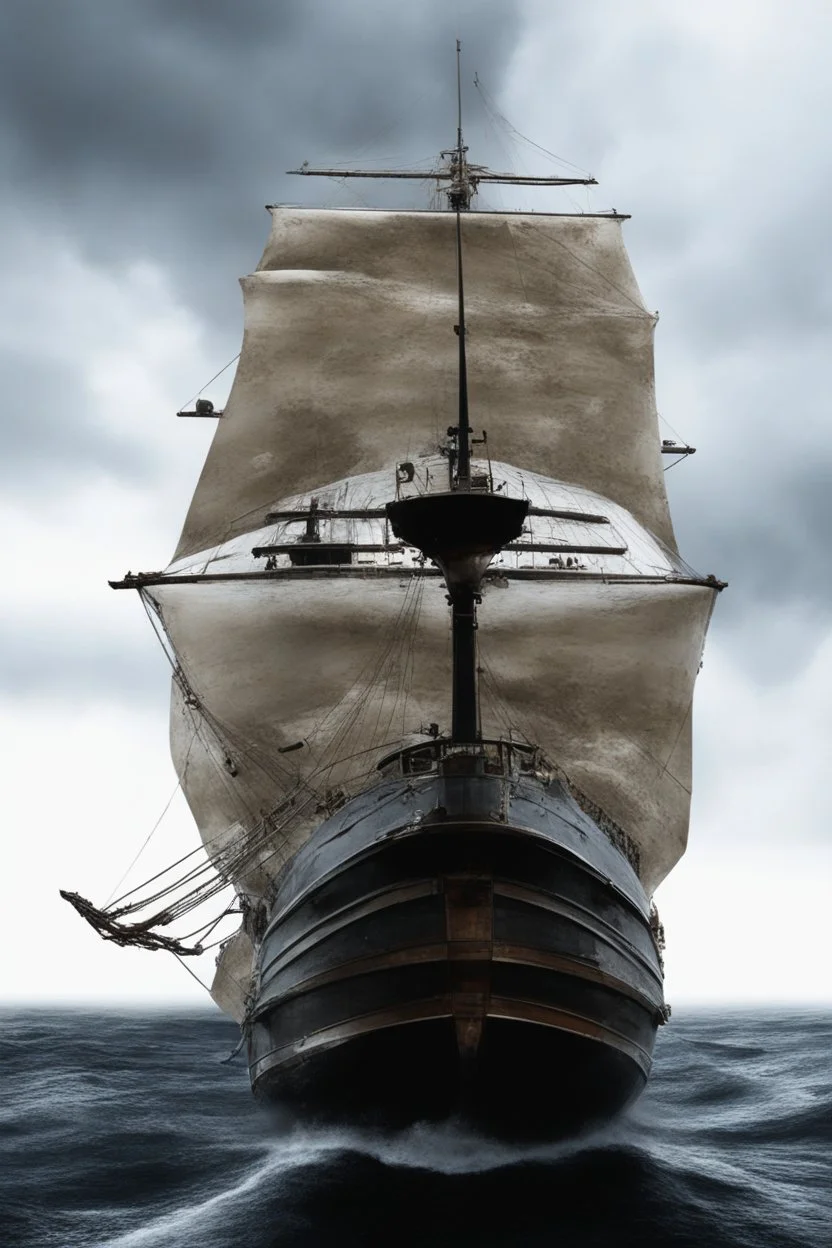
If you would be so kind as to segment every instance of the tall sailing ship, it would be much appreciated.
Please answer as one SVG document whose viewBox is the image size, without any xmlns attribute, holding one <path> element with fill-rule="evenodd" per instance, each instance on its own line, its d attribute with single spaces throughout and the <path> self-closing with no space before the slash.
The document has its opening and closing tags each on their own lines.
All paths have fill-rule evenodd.
<svg viewBox="0 0 832 1248">
<path fill-rule="evenodd" d="M 243 280 L 245 332 L 237 374 L 224 412 L 202 399 L 192 414 L 218 416 L 217 430 L 172 562 L 163 572 L 129 575 L 114 585 L 138 590 L 173 663 L 172 757 L 206 849 L 103 909 L 72 893 L 64 894 L 106 939 L 187 955 L 202 952 L 216 921 L 203 925 L 194 944 L 172 934 L 187 914 L 233 891 L 240 929 L 221 946 L 211 995 L 243 1027 L 254 1091 L 311 1117 L 396 1123 L 463 1112 L 503 1133 L 564 1133 L 613 1114 L 640 1092 L 649 1074 L 656 1029 L 665 1020 L 660 925 L 650 897 L 686 848 L 691 784 L 691 702 L 718 581 L 696 574 L 677 553 L 664 484 L 662 453 L 693 450 L 660 442 L 652 373 L 655 315 L 645 308 L 622 242 L 622 214 L 473 211 L 480 183 L 568 184 L 592 179 L 511 177 L 470 163 L 459 123 L 456 143 L 432 174 L 448 200 L 440 212 L 271 208 L 272 230 L 257 271 Z"/>
</svg>

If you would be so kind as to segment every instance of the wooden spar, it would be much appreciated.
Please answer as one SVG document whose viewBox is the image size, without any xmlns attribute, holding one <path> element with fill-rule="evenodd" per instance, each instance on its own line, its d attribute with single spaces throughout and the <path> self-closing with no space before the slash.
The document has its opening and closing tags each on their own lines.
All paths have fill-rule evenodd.
<svg viewBox="0 0 832 1248">
<path fill-rule="evenodd" d="M 506 545 L 503 549 L 515 552 L 524 552 L 580 554 L 590 554 L 623 555 L 627 553 L 628 546 L 582 545 L 559 543 L 514 542 Z"/>
<path fill-rule="evenodd" d="M 527 515 L 567 520 L 581 523 L 610 524 L 609 517 L 599 514 L 567 509 L 553 509 L 530 506 Z M 387 511 L 383 508 L 345 509 L 317 509 L 316 514 L 320 520 L 335 519 L 384 519 Z M 274 511 L 268 512 L 263 520 L 265 524 L 284 522 L 306 521 L 309 515 L 309 508 Z"/>
<path fill-rule="evenodd" d="M 455 179 L 455 173 L 450 170 L 435 169 L 427 171 L 367 170 L 345 170 L 334 168 L 312 168 L 307 166 L 285 172 L 291 175 L 332 177 L 337 179 L 350 178 L 382 179 L 406 179 L 424 181 L 449 181 Z M 467 165 L 468 175 L 472 185 L 482 182 L 524 186 L 552 186 L 597 185 L 597 179 L 590 178 L 527 177 L 505 173 L 494 173 L 480 166 Z M 608 216 L 621 214 L 599 213 L 590 215 Z M 587 215 L 583 214 L 553 214 L 558 215 Z"/>
<path fill-rule="evenodd" d="M 325 577 L 402 578 L 402 567 L 387 567 L 344 565 L 321 565 L 321 566 L 289 567 L 266 571 L 170 574 L 159 572 L 130 574 L 119 580 L 107 581 L 112 589 L 141 589 L 157 585 L 207 584 L 227 582 L 251 582 L 292 579 L 299 577 Z M 661 585 L 675 586 L 686 585 L 722 590 L 729 584 L 714 577 L 596 573 L 579 569 L 535 568 L 510 568 L 500 567 L 492 570 L 492 574 L 511 580 L 577 580 L 599 582 L 610 584 Z M 422 576 L 437 577 L 441 575 L 438 569 L 427 566 L 408 568 L 405 573 L 410 577 Z"/>
</svg>

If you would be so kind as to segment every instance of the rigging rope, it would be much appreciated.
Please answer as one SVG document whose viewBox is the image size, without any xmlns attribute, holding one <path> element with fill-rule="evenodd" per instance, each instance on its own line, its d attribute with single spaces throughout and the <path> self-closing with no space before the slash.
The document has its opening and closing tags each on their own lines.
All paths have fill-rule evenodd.
<svg viewBox="0 0 832 1248">
<path fill-rule="evenodd" d="M 241 752 L 283 791 L 279 804 L 236 841 L 228 842 L 234 828 L 228 828 L 172 865 L 99 909 L 76 894 L 63 894 L 106 940 L 172 951 L 178 957 L 197 956 L 206 950 L 205 939 L 233 910 L 233 903 L 182 937 L 169 936 L 153 929 L 166 927 L 211 901 L 254 868 L 261 870 L 287 854 L 286 836 L 279 836 L 311 812 L 331 809 L 315 781 L 331 782 L 333 770 L 400 743 L 387 739 L 401 704 L 403 727 L 414 663 L 414 648 L 424 590 L 424 577 L 410 577 L 396 616 L 343 699 L 323 718 L 311 735 L 321 738 L 325 726 L 332 726 L 322 751 L 325 757 L 307 776 L 291 775 L 271 758 L 269 767 L 262 759 L 262 748 L 209 712 L 195 693 L 167 631 L 161 603 L 141 590 L 143 606 L 171 667 L 193 729 L 185 761 L 186 768 L 195 740 L 199 738 L 207 757 L 219 767 L 216 751 L 203 737 L 200 724 L 205 723 L 216 737 L 221 750 Z M 365 737 L 373 710 L 376 714 L 368 745 L 342 755 L 341 750 L 350 738 Z M 375 766 L 346 768 L 345 782 L 353 784 L 376 771 Z M 222 768 L 219 775 L 251 817 L 254 812 Z M 171 879 L 172 874 L 204 849 L 207 856 Z M 169 807 L 179 787 L 178 783 L 164 811 Z M 183 943 L 198 937 L 193 947 Z"/>
<path fill-rule="evenodd" d="M 109 906 L 118 890 L 128 876 L 160 825 L 171 805 L 181 786 L 181 780 L 178 780 L 160 815 L 129 865 L 116 884 L 105 904 L 105 909 Z"/>
<path fill-rule="evenodd" d="M 591 176 L 588 172 L 575 164 L 561 157 L 525 136 L 504 117 L 497 109 L 495 103 L 483 86 L 478 74 L 474 77 L 474 85 L 480 97 L 486 112 L 493 121 L 501 123 L 513 135 L 550 158 L 555 162 L 565 166 L 586 177 Z"/>
</svg>

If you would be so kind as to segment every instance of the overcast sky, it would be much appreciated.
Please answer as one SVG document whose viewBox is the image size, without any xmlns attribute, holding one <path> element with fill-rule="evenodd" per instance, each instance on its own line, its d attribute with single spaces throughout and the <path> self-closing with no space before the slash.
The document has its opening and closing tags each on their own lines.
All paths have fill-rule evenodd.
<svg viewBox="0 0 832 1248">
<path fill-rule="evenodd" d="M 472 154 L 526 171 L 553 172 L 542 153 L 512 145 L 496 111 L 525 135 L 600 179 L 594 191 L 510 200 L 492 191 L 491 206 L 615 208 L 634 214 L 625 235 L 646 302 L 660 311 L 656 358 L 659 407 L 669 426 L 699 450 L 668 477 L 681 550 L 693 565 L 731 582 L 718 607 L 697 695 L 694 800 L 690 851 L 658 895 L 668 934 L 668 996 L 672 1003 L 832 1000 L 826 913 L 832 868 L 825 781 L 832 750 L 829 538 L 832 443 L 828 390 L 832 263 L 829 241 L 832 7 L 824 0 L 583 0 L 425 0 L 406 6 L 378 0 L 67 0 L 7 0 L 0 14 L 0 153 L 2 157 L 0 354 L 4 376 L 2 481 L 7 584 L 2 677 L 7 836 L 1 995 L 7 998 L 200 1000 L 198 989 L 171 958 L 105 946 L 57 897 L 62 886 L 105 901 L 155 823 L 176 785 L 167 750 L 167 668 L 135 596 L 108 591 L 106 578 L 165 565 L 171 554 L 212 430 L 173 413 L 238 351 L 242 310 L 236 280 L 255 266 L 267 234 L 266 202 L 361 203 L 346 185 L 285 177 L 301 161 L 405 163 L 430 157 L 454 139 L 453 38 L 463 38 Z M 195 844 L 196 830 L 177 796 L 131 879 L 136 881 Z M 364 201 L 425 206 L 421 184 L 360 186 Z M 488 96 L 490 117 L 471 81 L 476 70 Z M 206 393 L 221 401 L 231 372 Z"/>
</svg>

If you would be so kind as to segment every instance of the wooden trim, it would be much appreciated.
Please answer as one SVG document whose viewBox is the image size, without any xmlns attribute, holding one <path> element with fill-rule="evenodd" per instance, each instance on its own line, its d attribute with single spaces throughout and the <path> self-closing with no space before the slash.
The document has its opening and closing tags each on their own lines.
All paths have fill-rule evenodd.
<svg viewBox="0 0 832 1248">
<path fill-rule="evenodd" d="M 381 889 L 351 902 L 316 923 L 312 923 L 299 935 L 284 945 L 271 961 L 261 968 L 261 979 L 266 972 L 278 973 L 309 948 L 355 921 L 375 912 L 412 900 L 439 893 L 438 880 L 432 879 Z M 277 929 L 270 923 L 261 943 L 261 947 Z M 282 961 L 283 965 L 274 970 L 275 964 Z"/>
<path fill-rule="evenodd" d="M 407 1024 L 452 1016 L 450 997 L 440 996 L 368 1014 L 312 1032 L 301 1039 L 280 1047 L 258 1059 L 250 1068 L 252 1084 L 270 1070 L 280 1066 L 293 1065 L 318 1052 L 371 1032 Z M 608 1045 L 623 1053 L 635 1063 L 646 1077 L 652 1065 L 651 1055 L 641 1045 L 616 1031 L 578 1014 L 529 1002 L 491 997 L 487 1017 L 548 1027 Z"/>
<path fill-rule="evenodd" d="M 626 1054 L 644 1071 L 646 1077 L 652 1064 L 651 1054 L 636 1042 L 614 1030 L 576 1013 L 528 1002 L 492 996 L 489 1017 L 532 1023 L 564 1031 L 607 1044 Z"/>
<path fill-rule="evenodd" d="M 268 931 L 270 931 L 312 894 L 346 869 L 385 852 L 392 843 L 423 835 L 439 835 L 464 830 L 473 834 L 478 831 L 514 838 L 532 839 L 537 845 L 556 856 L 568 859 L 607 888 L 621 903 L 646 926 L 648 921 L 647 913 L 615 882 L 578 851 L 547 836 L 540 829 L 517 823 L 507 824 L 497 820 L 464 818 L 454 819 L 447 818 L 437 823 L 424 822 L 413 824 L 412 816 L 408 816 L 400 827 L 389 830 L 383 840 L 374 841 L 344 858 L 338 864 L 310 883 L 287 903 L 281 912 L 270 920 Z M 420 776 L 407 777 L 418 787 L 420 781 L 426 785 L 436 780 L 435 772 Z M 400 798 L 400 794 L 395 792 L 388 800 L 392 803 Z M 499 877 L 495 876 L 495 887 Z M 643 893 L 643 887 L 636 878 Z"/>
<path fill-rule="evenodd" d="M 561 896 L 515 884 L 495 880 L 494 891 L 496 896 L 500 896 L 542 909 L 571 920 L 592 933 L 606 944 L 614 947 L 617 951 L 637 962 L 662 986 L 663 980 L 658 970 L 635 945 L 614 926 L 579 904 Z M 642 920 L 646 932 L 650 935 L 646 920 Z"/>
<path fill-rule="evenodd" d="M 452 1009 L 459 1056 L 466 1063 L 475 1058 L 481 1040 L 490 997 L 493 930 L 493 878 L 474 875 L 450 875 L 443 877 L 448 959 Z"/>
<path fill-rule="evenodd" d="M 629 998 L 653 1014 L 663 1006 L 663 996 L 654 1001 L 636 988 L 597 967 L 568 956 L 506 943 L 496 943 L 493 947 L 493 960 L 497 963 L 540 967 L 597 983 Z"/>
<path fill-rule="evenodd" d="M 394 1007 L 365 1015 L 315 1031 L 299 1040 L 274 1050 L 256 1061 L 250 1068 L 252 1085 L 263 1074 L 274 1067 L 301 1061 L 313 1053 L 336 1045 L 355 1037 L 390 1027 L 451 1016 L 450 1000 L 446 995 Z"/>
<path fill-rule="evenodd" d="M 588 963 L 578 959 L 524 946 L 502 943 L 471 942 L 469 948 L 463 951 L 457 943 L 452 949 L 447 941 L 427 944 L 351 960 L 303 980 L 284 993 L 258 1003 L 255 1019 L 288 1001 L 331 983 L 363 975 L 404 966 L 443 961 L 472 962 L 492 961 L 496 963 L 539 967 L 598 984 L 629 998 L 652 1014 L 661 1007 L 662 1002 L 652 1000 L 631 985 Z"/>
</svg>

